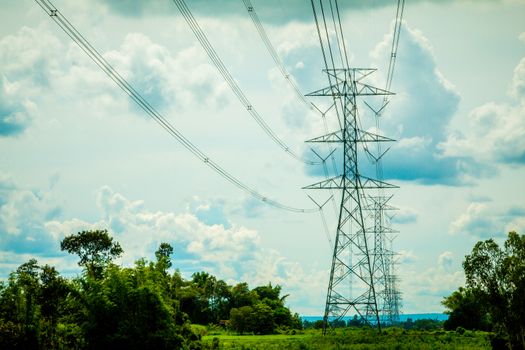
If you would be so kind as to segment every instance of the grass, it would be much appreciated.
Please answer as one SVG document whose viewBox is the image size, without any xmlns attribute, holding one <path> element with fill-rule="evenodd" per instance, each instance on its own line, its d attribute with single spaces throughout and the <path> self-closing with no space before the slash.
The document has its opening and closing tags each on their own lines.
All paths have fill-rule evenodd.
<svg viewBox="0 0 525 350">
<path fill-rule="evenodd" d="M 230 350 L 252 350 L 273 349 L 310 350 L 325 349 L 330 350 L 363 349 L 382 349 L 386 350 L 395 349 L 419 350 L 450 349 L 466 350 L 491 349 L 488 333 L 467 331 L 462 334 L 456 332 L 438 331 L 419 331 L 415 330 L 407 331 L 395 328 L 387 329 L 380 334 L 373 330 L 348 328 L 337 330 L 332 334 L 323 337 L 320 330 L 313 330 L 301 331 L 294 335 L 279 334 L 275 335 L 236 335 L 232 333 L 213 331 L 202 337 L 203 342 L 208 348 Z"/>
</svg>

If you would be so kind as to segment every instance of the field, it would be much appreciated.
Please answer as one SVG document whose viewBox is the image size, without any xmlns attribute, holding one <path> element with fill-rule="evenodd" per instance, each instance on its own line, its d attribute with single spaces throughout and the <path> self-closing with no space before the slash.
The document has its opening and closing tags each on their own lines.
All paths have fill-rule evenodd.
<svg viewBox="0 0 525 350">
<path fill-rule="evenodd" d="M 388 329 L 379 334 L 373 330 L 348 328 L 350 329 L 340 329 L 331 335 L 323 336 L 320 330 L 313 330 L 301 331 L 296 334 L 261 335 L 236 335 L 223 332 L 210 332 L 202 338 L 207 347 L 211 349 L 251 350 L 274 349 L 310 350 L 325 349 L 329 350 L 360 349 L 411 349 L 416 350 L 423 349 L 491 349 L 488 333 L 466 331 L 461 334 L 457 332 L 437 331 L 419 331 L 413 330 L 409 331 L 395 328 Z"/>
</svg>

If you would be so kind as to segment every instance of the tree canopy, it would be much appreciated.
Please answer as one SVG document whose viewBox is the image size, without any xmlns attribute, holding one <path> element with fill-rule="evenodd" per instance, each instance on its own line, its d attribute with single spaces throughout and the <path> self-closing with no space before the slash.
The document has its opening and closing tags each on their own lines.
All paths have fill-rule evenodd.
<svg viewBox="0 0 525 350">
<path fill-rule="evenodd" d="M 465 257 L 463 264 L 466 280 L 466 285 L 444 299 L 443 303 L 450 315 L 449 321 L 444 326 L 449 328 L 460 327 L 467 329 L 492 329 L 507 346 L 512 349 L 525 349 L 525 236 L 514 232 L 510 232 L 502 248 L 493 239 L 477 242 L 471 253 Z"/>
<path fill-rule="evenodd" d="M 203 324 L 228 325 L 235 331 L 268 334 L 277 330 L 301 326 L 298 316 L 292 315 L 289 309 L 283 304 L 284 298 L 280 296 L 281 287 L 269 284 L 252 289 L 244 282 L 231 285 L 206 272 L 197 272 L 188 280 L 184 279 L 178 270 L 171 270 L 173 247 L 168 243 L 162 242 L 155 253 L 155 260 L 138 259 L 133 267 L 120 267 L 110 262 L 124 252 L 119 243 L 114 241 L 106 230 L 83 231 L 65 238 L 61 243 L 61 249 L 80 256 L 79 265 L 85 268 L 86 273 L 71 279 L 63 278 L 53 266 L 41 266 L 34 258 L 23 264 L 10 274 L 8 281 L 0 283 L 0 349 L 104 349 L 108 348 L 145 349 L 201 349 L 200 336 L 191 329 L 191 323 Z"/>
<path fill-rule="evenodd" d="M 110 237 L 107 230 L 93 230 L 89 231 L 84 231 L 65 237 L 61 242 L 61 250 L 66 251 L 69 253 L 78 255 L 80 259 L 78 264 L 85 267 L 89 276 L 94 277 L 100 277 L 103 267 L 123 253 L 123 250 L 118 242 L 113 242 L 113 238 Z"/>
</svg>

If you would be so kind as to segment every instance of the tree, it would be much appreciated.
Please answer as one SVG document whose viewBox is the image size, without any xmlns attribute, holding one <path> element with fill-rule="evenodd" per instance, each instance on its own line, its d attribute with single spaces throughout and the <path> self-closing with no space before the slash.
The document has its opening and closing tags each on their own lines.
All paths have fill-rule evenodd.
<svg viewBox="0 0 525 350">
<path fill-rule="evenodd" d="M 231 288 L 230 299 L 230 308 L 238 308 L 244 306 L 251 306 L 257 301 L 258 297 L 257 293 L 253 291 L 250 291 L 248 284 L 245 282 L 241 282 L 243 283 L 239 283 Z"/>
<path fill-rule="evenodd" d="M 479 305 L 484 305 L 492 323 L 493 330 L 506 340 L 508 348 L 525 349 L 525 296 L 525 236 L 510 231 L 502 249 L 493 239 L 478 242 L 474 247 L 471 254 L 466 256 L 463 265 L 466 278 L 466 291 L 459 291 L 445 299 L 445 303 L 453 307 L 452 314 L 456 311 L 466 310 L 473 299 L 477 300 Z M 476 312 L 483 313 L 478 306 Z"/>
<path fill-rule="evenodd" d="M 251 331 L 252 327 L 251 323 L 253 310 L 251 306 L 243 306 L 239 308 L 232 308 L 230 312 L 230 327 L 237 332 L 241 334 Z"/>
<path fill-rule="evenodd" d="M 3 288 L 0 300 L 0 327 L 2 331 L 0 334 L 0 345 L 6 348 L 37 348 L 39 340 L 39 316 L 38 297 L 41 285 L 38 275 L 39 267 L 36 259 L 30 259 L 29 261 L 19 266 L 16 271 L 10 274 L 8 284 Z"/>
<path fill-rule="evenodd" d="M 157 261 L 157 266 L 161 271 L 165 271 L 171 267 L 172 263 L 170 257 L 173 253 L 173 247 L 169 244 L 164 242 L 162 243 L 161 243 L 155 254 Z"/>
<path fill-rule="evenodd" d="M 92 230 L 90 231 L 84 231 L 65 237 L 61 243 L 61 250 L 66 251 L 72 254 L 77 254 L 80 258 L 78 264 L 85 267 L 89 277 L 100 278 L 104 267 L 110 263 L 115 258 L 119 257 L 124 252 L 118 242 L 113 242 L 113 238 L 110 237 L 107 230 Z"/>
<path fill-rule="evenodd" d="M 449 310 L 445 312 L 449 314 L 449 318 L 445 321 L 443 325 L 446 330 L 455 330 L 460 327 L 471 330 L 481 330 L 488 331 L 491 329 L 490 316 L 485 306 L 471 289 L 461 287 L 449 296 L 444 298 L 442 304 Z"/>
<path fill-rule="evenodd" d="M 41 331 L 41 342 L 45 347 L 52 348 L 58 348 L 56 330 L 58 320 L 61 315 L 61 306 L 70 290 L 70 288 L 66 280 L 60 276 L 54 267 L 45 264 L 41 269 L 40 277 L 41 285 L 40 292 L 38 296 L 38 302 L 40 306 L 40 311 L 42 318 L 43 329 Z"/>
</svg>

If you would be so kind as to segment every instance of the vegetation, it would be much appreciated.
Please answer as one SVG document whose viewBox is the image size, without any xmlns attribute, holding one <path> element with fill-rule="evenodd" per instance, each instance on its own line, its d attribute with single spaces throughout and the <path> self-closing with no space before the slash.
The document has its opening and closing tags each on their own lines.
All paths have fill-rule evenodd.
<svg viewBox="0 0 525 350">
<path fill-rule="evenodd" d="M 282 349 L 299 350 L 353 350 L 376 349 L 387 350 L 391 349 L 408 350 L 444 349 L 481 350 L 491 348 L 487 332 L 467 331 L 461 333 L 454 331 L 437 331 L 405 330 L 401 328 L 387 328 L 380 335 L 374 329 L 349 327 L 347 328 L 338 328 L 332 333 L 326 336 L 321 335 L 321 330 L 312 329 L 299 331 L 294 334 L 287 334 L 256 336 L 242 336 L 217 332 L 203 337 L 204 346 L 217 349 L 232 350 L 267 350 L 271 349 L 278 350 Z"/>
<path fill-rule="evenodd" d="M 124 253 L 121 246 L 111 238 L 106 230 L 86 231 L 66 237 L 61 243 L 61 249 L 77 255 L 84 273 L 73 279 L 63 278 L 53 266 L 40 265 L 33 258 L 11 273 L 8 280 L 0 283 L 0 349 L 97 349 L 116 348 L 139 349 L 424 349 L 481 349 L 498 348 L 525 349 L 525 312 L 525 237 L 511 232 L 502 249 L 492 239 L 478 243 L 463 264 L 467 281 L 466 285 L 443 300 L 450 316 L 444 323 L 436 320 L 409 320 L 394 327 L 388 327 L 380 333 L 362 323 L 359 318 L 339 322 L 329 335 L 321 336 L 322 322 L 303 322 L 285 306 L 286 295 L 281 295 L 281 287 L 270 284 L 250 289 L 247 283 L 231 285 L 205 272 L 194 273 L 190 280 L 185 280 L 177 270 L 171 270 L 173 248 L 167 243 L 161 243 L 152 262 L 142 258 L 132 267 L 124 268 L 114 264 L 112 260 Z"/>
<path fill-rule="evenodd" d="M 474 247 L 471 254 L 466 256 L 463 266 L 466 277 L 466 285 L 444 299 L 443 304 L 448 310 L 450 317 L 444 325 L 446 329 L 492 330 L 495 334 L 492 339 L 493 348 L 525 349 L 525 236 L 510 231 L 502 249 L 493 239 L 478 242 Z"/>
<path fill-rule="evenodd" d="M 106 230 L 82 231 L 67 237 L 61 243 L 62 250 L 78 255 L 84 273 L 75 279 L 66 279 L 60 276 L 55 268 L 47 265 L 41 266 L 33 258 L 10 274 L 8 281 L 0 283 L 0 349 L 92 349 L 120 348 L 133 349 L 202 349 L 199 332 L 192 328 L 191 323 L 230 325 L 234 331 L 261 334 L 273 333 L 277 330 L 300 326 L 300 318 L 283 305 L 285 297 L 280 296 L 281 288 L 270 284 L 250 290 L 246 282 L 231 286 L 205 272 L 194 273 L 191 280 L 184 280 L 178 270 L 170 274 L 172 247 L 163 242 L 155 253 L 156 261 L 138 260 L 133 268 L 122 268 L 111 262 L 124 252 L 118 242 L 114 242 Z"/>
</svg>

